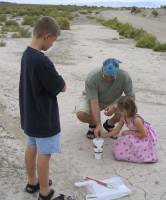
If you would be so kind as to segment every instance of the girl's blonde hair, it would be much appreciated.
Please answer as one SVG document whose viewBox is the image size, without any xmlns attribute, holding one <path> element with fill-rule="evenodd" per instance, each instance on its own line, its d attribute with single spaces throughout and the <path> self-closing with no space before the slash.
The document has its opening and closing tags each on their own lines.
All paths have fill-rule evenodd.
<svg viewBox="0 0 166 200">
<path fill-rule="evenodd" d="M 134 117 L 137 112 L 137 107 L 135 103 L 135 102 L 132 97 L 127 96 L 124 96 L 120 97 L 120 98 L 117 103 L 118 108 L 121 110 L 121 109 L 125 109 L 127 112 L 128 117 Z"/>
</svg>

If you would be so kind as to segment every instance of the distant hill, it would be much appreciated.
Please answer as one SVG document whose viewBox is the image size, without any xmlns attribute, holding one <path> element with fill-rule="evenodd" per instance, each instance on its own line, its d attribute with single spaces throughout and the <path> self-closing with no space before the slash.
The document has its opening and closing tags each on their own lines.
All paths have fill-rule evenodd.
<svg viewBox="0 0 166 200">
<path fill-rule="evenodd" d="M 1 2 L 0 0 L 0 5 L 3 4 L 3 5 L 6 4 L 15 4 L 17 3 L 7 2 Z"/>
<path fill-rule="evenodd" d="M 90 6 L 96 6 L 101 7 L 99 6 L 110 7 L 130 7 L 134 6 L 138 7 L 153 8 L 158 8 L 162 5 L 166 5 L 166 0 L 152 1 L 147 0 L 143 1 L 139 1 L 131 2 L 133 1 L 123 2 L 124 1 L 118 2 L 114 0 L 112 1 L 107 2 L 109 1 L 98 1 L 97 3 L 97 0 L 96 1 L 95 3 L 83 3 L 83 1 L 77 3 L 73 2 L 70 2 L 70 5 L 77 5 L 81 6 L 85 5 Z M 63 0 L 62 3 L 56 3 L 58 4 L 54 3 L 53 5 L 58 5 L 60 4 L 65 5 L 69 5 L 69 2 L 68 1 L 66 2 Z M 16 4 L 18 3 L 4 2 L 0 1 L 0 5 L 5 4 Z"/>
<path fill-rule="evenodd" d="M 162 5 L 166 5 L 166 1 L 164 0 L 160 0 L 162 1 L 157 1 L 151 2 L 153 1 L 136 2 L 130 2 L 132 1 L 126 2 L 120 2 L 114 1 L 110 2 L 102 1 L 94 3 L 92 4 L 95 6 L 113 7 L 130 7 L 135 6 L 140 7 L 153 8 L 157 8 L 161 6 Z"/>
</svg>

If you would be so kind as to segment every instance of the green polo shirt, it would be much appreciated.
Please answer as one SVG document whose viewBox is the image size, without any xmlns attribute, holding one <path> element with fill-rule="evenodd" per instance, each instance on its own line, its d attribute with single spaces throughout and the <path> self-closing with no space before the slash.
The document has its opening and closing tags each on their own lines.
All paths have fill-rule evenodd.
<svg viewBox="0 0 166 200">
<path fill-rule="evenodd" d="M 101 69 L 96 69 L 91 72 L 88 75 L 85 82 L 85 91 L 87 99 L 88 100 L 98 100 L 98 101 L 100 104 L 109 105 L 115 102 L 123 93 L 127 96 L 131 96 L 134 97 L 134 93 L 132 83 L 132 81 L 128 73 L 125 71 L 121 69 L 120 69 L 116 78 L 113 82 L 110 83 L 103 79 Z"/>
</svg>

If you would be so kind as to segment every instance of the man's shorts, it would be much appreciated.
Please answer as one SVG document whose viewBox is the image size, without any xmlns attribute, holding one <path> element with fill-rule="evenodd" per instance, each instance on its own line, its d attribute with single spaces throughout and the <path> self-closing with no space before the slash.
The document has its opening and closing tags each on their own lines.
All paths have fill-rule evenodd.
<svg viewBox="0 0 166 200">
<path fill-rule="evenodd" d="M 42 138 L 37 138 L 28 136 L 27 144 L 30 145 L 31 145 L 38 149 L 37 150 L 39 154 L 46 154 L 44 155 L 55 153 L 59 153 L 61 150 L 60 140 L 60 136 L 61 134 L 59 133 L 55 135 L 50 137 Z"/>
<path fill-rule="evenodd" d="M 75 111 L 75 113 L 80 112 L 84 112 L 88 114 L 90 114 L 90 110 L 89 103 L 87 100 L 85 95 L 82 95 L 82 96 L 78 98 L 78 101 L 75 107 L 74 113 Z"/>
<path fill-rule="evenodd" d="M 89 103 L 86 97 L 86 95 L 81 95 L 83 96 L 79 97 L 77 105 L 75 107 L 74 113 L 75 111 L 75 113 L 80 112 L 84 112 L 88 114 L 90 114 L 90 108 Z M 100 105 L 98 106 L 100 106 L 100 110 L 103 110 L 108 106 L 104 105 L 106 106 Z"/>
</svg>

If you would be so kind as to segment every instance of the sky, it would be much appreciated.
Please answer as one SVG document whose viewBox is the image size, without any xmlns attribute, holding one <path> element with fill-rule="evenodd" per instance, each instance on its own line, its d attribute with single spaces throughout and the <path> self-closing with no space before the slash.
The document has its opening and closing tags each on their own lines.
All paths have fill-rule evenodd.
<svg viewBox="0 0 166 200">
<path fill-rule="evenodd" d="M 6 2 L 22 3 L 33 4 L 31 3 L 36 4 L 84 4 L 84 5 L 88 4 L 92 4 L 98 2 L 102 2 L 102 0 L 1 0 L 0 1 L 1 2 L 5 1 Z M 117 2 L 142 2 L 146 1 L 155 2 L 162 2 L 160 1 L 166 2 L 166 0 L 103 0 L 105 2 L 112 2 L 110 1 Z"/>
</svg>

